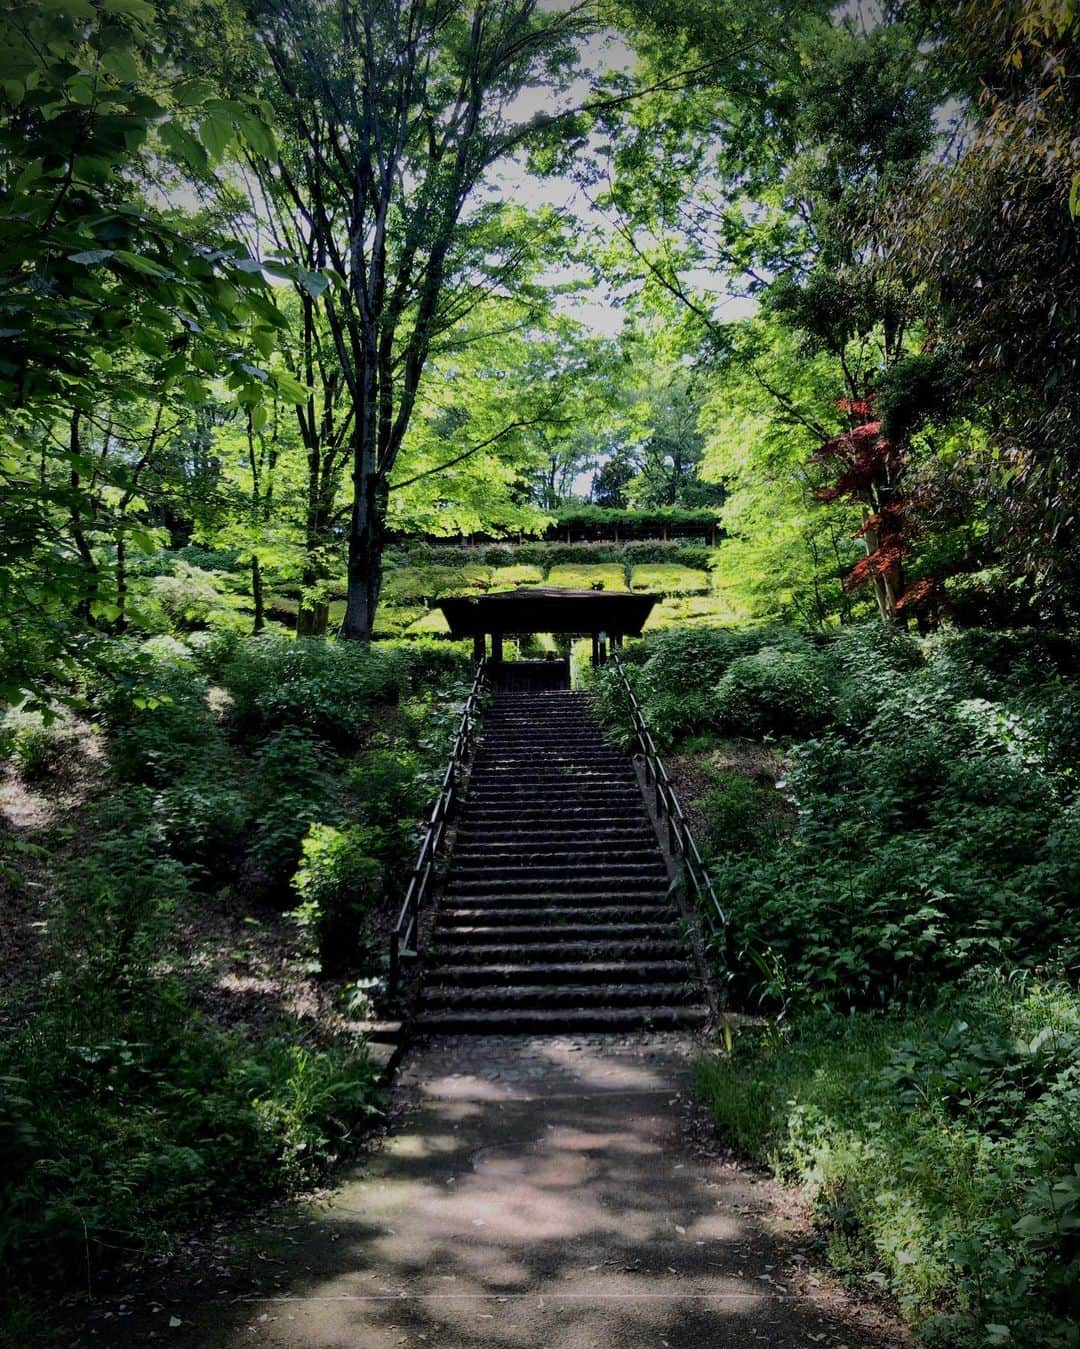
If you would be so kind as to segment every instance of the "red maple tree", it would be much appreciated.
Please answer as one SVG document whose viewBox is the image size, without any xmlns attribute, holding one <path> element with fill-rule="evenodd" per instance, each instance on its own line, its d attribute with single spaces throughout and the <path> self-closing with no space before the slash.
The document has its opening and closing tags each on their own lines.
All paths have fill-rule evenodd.
<svg viewBox="0 0 1080 1349">
<path fill-rule="evenodd" d="M 837 399 L 837 408 L 851 417 L 853 424 L 850 429 L 822 443 L 811 462 L 828 465 L 836 472 L 831 484 L 816 489 L 815 496 L 823 502 L 846 500 L 859 503 L 864 518 L 855 536 L 863 541 L 866 552 L 844 580 L 848 590 L 871 584 L 883 620 L 892 622 L 903 610 L 928 604 L 935 594 L 934 582 L 922 580 L 905 589 L 903 564 L 911 551 L 910 507 L 900 491 L 906 467 L 903 447 L 883 434 L 872 396 Z"/>
</svg>

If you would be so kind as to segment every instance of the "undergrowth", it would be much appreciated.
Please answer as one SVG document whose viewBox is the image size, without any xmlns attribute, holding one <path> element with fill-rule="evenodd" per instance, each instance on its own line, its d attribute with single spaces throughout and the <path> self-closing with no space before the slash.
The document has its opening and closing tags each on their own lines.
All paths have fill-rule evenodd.
<svg viewBox="0 0 1080 1349">
<path fill-rule="evenodd" d="M 841 1016 L 823 1011 L 771 1030 L 738 1034 L 731 1057 L 710 1057 L 698 1064 L 697 1089 L 732 1142 L 803 1186 L 827 1242 L 831 1262 L 851 1278 L 891 1293 L 928 1344 L 1064 1346 L 1080 1343 L 1080 997 L 1066 985 L 985 977 L 936 997 L 920 1009 Z"/>
<path fill-rule="evenodd" d="M 361 1037 L 270 1006 L 256 1028 L 221 1015 L 221 999 L 204 998 L 207 971 L 178 938 L 196 913 L 220 907 L 291 916 L 296 967 L 364 989 L 364 1012 L 379 994 L 387 955 L 377 929 L 398 895 L 460 713 L 469 667 L 457 646 L 431 643 L 371 649 L 271 635 L 249 639 L 220 628 L 104 641 L 92 650 L 71 696 L 87 735 L 94 726 L 103 752 L 96 791 L 32 842 L 5 847 L 6 882 L 26 886 L 23 863 L 36 865 L 47 973 L 10 982 L 0 1011 L 0 1299 L 12 1306 L 29 1297 L 39 1310 L 56 1289 L 93 1288 L 119 1264 L 162 1249 L 202 1219 L 311 1182 L 352 1146 L 379 1108 L 377 1075 Z M 16 774 L 42 791 L 62 780 L 73 742 L 70 718 L 13 713 L 0 743 Z"/>
<path fill-rule="evenodd" d="M 708 1059 L 698 1082 L 720 1125 L 742 1148 L 807 1188 L 838 1269 L 887 1288 L 927 1343 L 1080 1345 L 1080 1125 L 1080 1003 L 1075 990 L 1080 958 L 1080 645 L 1069 633 L 946 630 L 922 639 L 868 625 L 824 636 L 776 629 L 671 631 L 626 649 L 627 668 L 659 745 L 698 762 L 694 808 L 718 897 L 731 922 L 727 943 L 716 933 L 717 968 L 737 1006 L 767 1013 L 775 1028 L 739 1036 L 732 1059 Z M 709 770 L 710 754 L 733 738 L 763 742 L 784 765 L 777 784 Z M 618 739 L 630 741 L 625 704 L 612 672 L 593 677 L 593 702 Z"/>
</svg>

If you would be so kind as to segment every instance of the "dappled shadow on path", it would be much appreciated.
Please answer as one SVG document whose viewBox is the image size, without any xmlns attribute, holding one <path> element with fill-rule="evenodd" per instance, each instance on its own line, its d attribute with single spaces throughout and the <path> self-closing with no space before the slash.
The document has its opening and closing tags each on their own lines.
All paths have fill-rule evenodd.
<svg viewBox="0 0 1080 1349">
<path fill-rule="evenodd" d="M 438 1046 L 427 1051 L 416 1107 L 363 1174 L 345 1184 L 257 1296 L 239 1305 L 206 1304 L 185 1315 L 186 1343 L 214 1349 L 250 1344 L 375 1347 L 418 1344 L 449 1346 L 693 1346 L 697 1349 L 754 1344 L 880 1346 L 899 1344 L 902 1337 L 852 1308 L 811 1274 L 800 1242 L 806 1237 L 797 1221 L 777 1208 L 773 1186 L 748 1171 L 697 1159 L 681 1137 L 678 1093 L 684 1089 L 679 1067 L 555 1042 L 513 1052 L 503 1040 L 494 1059 L 476 1071 L 440 1076 Z"/>
</svg>

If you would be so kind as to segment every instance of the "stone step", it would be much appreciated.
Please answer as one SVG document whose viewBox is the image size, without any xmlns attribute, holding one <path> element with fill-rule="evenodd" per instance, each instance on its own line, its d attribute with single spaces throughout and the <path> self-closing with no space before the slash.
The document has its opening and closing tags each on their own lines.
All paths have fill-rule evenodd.
<svg viewBox="0 0 1080 1349">
<path fill-rule="evenodd" d="M 531 804 L 524 800 L 512 802 L 507 798 L 467 802 L 462 815 L 462 823 L 483 821 L 493 824 L 517 824 L 540 828 L 549 820 L 554 825 L 565 823 L 626 825 L 627 820 L 639 826 L 649 818 L 642 799 L 616 802 L 578 802 L 568 795 L 559 802 L 535 802 Z"/>
<path fill-rule="evenodd" d="M 436 944 L 430 948 L 429 957 L 432 967 L 497 964 L 523 966 L 531 964 L 600 962 L 685 961 L 687 943 L 680 937 L 657 937 L 650 940 L 634 939 L 600 939 L 559 942 L 539 940 L 513 943 L 495 942 L 468 947 Z"/>
<path fill-rule="evenodd" d="M 460 841 L 453 854 L 453 873 L 459 875 L 463 869 L 472 872 L 487 870 L 501 873 L 507 870 L 527 867 L 580 869 L 595 865 L 642 868 L 653 868 L 657 863 L 655 840 L 646 840 L 636 845 L 600 843 L 594 836 L 575 845 L 562 843 L 555 839 L 531 843 L 466 843 Z"/>
<path fill-rule="evenodd" d="M 522 1009 L 531 1008 L 542 1009 L 655 1005 L 678 1006 L 702 1000 L 702 990 L 690 980 L 648 983 L 606 984 L 563 983 L 555 985 L 508 984 L 477 987 L 442 985 L 425 985 L 421 1002 L 426 1009 L 451 1008 L 474 1010 L 490 1008 Z"/>
<path fill-rule="evenodd" d="M 570 780 L 590 786 L 614 784 L 619 785 L 637 785 L 637 780 L 631 769 L 625 764 L 619 766 L 555 764 L 537 756 L 532 764 L 474 764 L 470 780 L 472 786 L 484 783 L 548 782 L 559 783 Z"/>
<path fill-rule="evenodd" d="M 677 983 L 693 981 L 693 973 L 685 960 L 616 961 L 610 962 L 527 962 L 479 964 L 449 964 L 433 960 L 429 965 L 431 981 L 440 987 L 453 986 L 481 987 L 505 985 L 576 985 L 648 983 Z"/>
<path fill-rule="evenodd" d="M 629 918 L 612 911 L 596 913 L 579 911 L 584 915 L 573 921 L 536 923 L 525 920 L 509 927 L 502 923 L 490 924 L 487 914 L 475 915 L 456 924 L 437 926 L 433 942 L 437 949 L 449 948 L 533 944 L 563 945 L 567 943 L 618 942 L 681 942 L 682 936 L 678 918 L 674 911 L 662 913 L 651 921 L 634 911 Z"/>
<path fill-rule="evenodd" d="M 591 847 L 593 843 L 605 849 L 633 848 L 655 849 L 657 838 L 652 829 L 642 824 L 612 824 L 606 827 L 583 828 L 571 819 L 557 827 L 480 827 L 462 822 L 457 831 L 457 847 L 462 850 L 486 847 L 527 851 L 531 849 L 575 849 L 579 846 Z"/>
<path fill-rule="evenodd" d="M 550 938 L 570 935 L 564 930 L 571 926 L 624 923 L 676 923 L 678 914 L 665 898 L 648 899 L 638 898 L 630 905 L 622 895 L 609 897 L 589 895 L 587 905 L 579 902 L 584 897 L 574 896 L 578 903 L 553 906 L 545 896 L 530 904 L 527 897 L 515 896 L 512 900 L 472 903 L 463 898 L 439 911 L 438 931 L 464 927 L 505 925 L 509 928 L 547 926 Z"/>
<path fill-rule="evenodd" d="M 564 882 L 545 885 L 527 881 L 502 880 L 485 885 L 466 877 L 445 887 L 446 902 L 455 908 L 488 906 L 501 904 L 517 907 L 541 905 L 549 907 L 631 905 L 648 904 L 652 905 L 668 902 L 669 884 L 665 876 L 645 878 L 638 884 L 601 878 L 588 882 Z"/>
<path fill-rule="evenodd" d="M 567 777 L 560 780 L 547 780 L 504 782 L 480 778 L 469 783 L 468 796 L 470 804 L 504 801 L 527 803 L 545 801 L 555 805 L 567 802 L 622 804 L 628 802 L 642 803 L 641 792 L 636 783 L 624 782 L 582 781 Z"/>
<path fill-rule="evenodd" d="M 585 819 L 615 823 L 630 818 L 636 821 L 649 818 L 640 795 L 636 801 L 630 800 L 606 805 L 602 802 L 578 804 L 568 797 L 557 803 L 544 803 L 531 806 L 523 802 L 510 804 L 506 801 L 478 802 L 467 800 L 462 816 L 463 820 L 480 819 L 497 821 L 501 819 L 520 821 L 541 827 L 549 820 L 555 823 Z"/>
<path fill-rule="evenodd" d="M 694 1029 L 703 1026 L 709 1017 L 705 1005 L 602 1008 L 589 1007 L 548 1010 L 533 1009 L 481 1011 L 441 1010 L 422 1010 L 417 1019 L 418 1028 L 425 1034 L 533 1034 L 618 1033 L 641 1029 L 658 1030 Z"/>
<path fill-rule="evenodd" d="M 557 865 L 545 866 L 514 864 L 501 868 L 489 868 L 483 863 L 476 866 L 463 865 L 455 857 L 446 889 L 449 893 L 466 889 L 478 894 L 509 889 L 543 890 L 553 886 L 559 890 L 571 894 L 599 889 L 624 888 L 636 890 L 661 888 L 666 889 L 667 871 L 658 855 L 650 863 L 637 864 L 591 862 L 575 866 Z"/>
<path fill-rule="evenodd" d="M 623 770 L 628 766 L 627 756 L 604 744 L 592 742 L 581 736 L 567 738 L 565 748 L 544 747 L 543 762 L 555 765 L 565 765 L 577 768 L 608 767 Z M 519 747 L 501 738 L 492 742 L 481 742 L 476 752 L 473 764 L 513 767 L 529 767 L 537 762 L 536 739 L 523 740 Z"/>
</svg>

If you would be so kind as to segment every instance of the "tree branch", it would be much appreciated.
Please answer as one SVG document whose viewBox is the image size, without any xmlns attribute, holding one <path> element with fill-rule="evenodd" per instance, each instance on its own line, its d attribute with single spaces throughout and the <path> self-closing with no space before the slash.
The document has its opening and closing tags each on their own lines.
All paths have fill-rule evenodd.
<svg viewBox="0 0 1080 1349">
<path fill-rule="evenodd" d="M 503 427 L 500 431 L 441 464 L 401 481 L 389 485 L 389 491 L 399 490 L 463 462 L 482 450 L 491 446 L 513 431 L 541 423 L 549 423 L 552 419 L 546 415 L 539 415 L 532 418 L 515 420 Z"/>
</svg>

